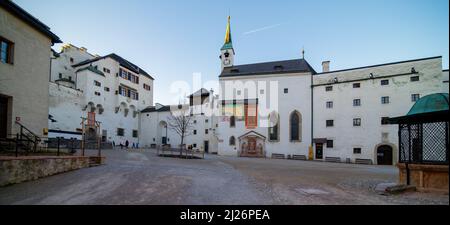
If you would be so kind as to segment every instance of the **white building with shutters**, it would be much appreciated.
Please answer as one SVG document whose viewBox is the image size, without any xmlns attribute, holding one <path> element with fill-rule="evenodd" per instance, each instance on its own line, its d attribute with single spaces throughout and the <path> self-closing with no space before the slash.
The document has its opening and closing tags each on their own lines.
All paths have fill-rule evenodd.
<svg viewBox="0 0 450 225">
<path fill-rule="evenodd" d="M 103 141 L 118 144 L 128 141 L 130 145 L 139 143 L 139 112 L 148 106 L 153 105 L 153 77 L 141 68 L 114 53 L 102 57 L 88 53 L 85 48 L 79 48 L 72 45 L 65 45 L 60 53 L 54 53 L 52 61 L 52 68 L 50 80 L 49 129 L 49 137 L 71 137 L 80 138 L 81 126 L 81 117 L 87 117 L 87 112 L 94 112 L 97 120 L 101 123 L 101 133 Z"/>
<path fill-rule="evenodd" d="M 405 115 L 418 99 L 429 94 L 444 92 L 448 94 L 448 82 L 445 90 L 446 79 L 442 70 L 442 57 L 427 58 L 396 62 L 335 71 L 329 71 L 328 61 L 323 64 L 323 72 L 313 75 L 313 132 L 314 158 L 353 162 L 357 161 L 378 164 L 392 164 L 397 161 L 398 153 L 398 125 L 391 125 L 387 123 L 387 118 Z"/>
</svg>

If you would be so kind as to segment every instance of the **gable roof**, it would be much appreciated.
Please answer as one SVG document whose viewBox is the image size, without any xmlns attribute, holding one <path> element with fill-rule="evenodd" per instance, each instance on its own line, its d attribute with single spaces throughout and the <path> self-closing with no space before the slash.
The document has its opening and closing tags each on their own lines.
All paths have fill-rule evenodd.
<svg viewBox="0 0 450 225">
<path fill-rule="evenodd" d="M 59 37 L 50 31 L 50 28 L 33 16 L 26 11 L 10 0 L 0 0 L 0 7 L 4 8 L 7 11 L 11 13 L 16 16 L 23 21 L 43 34 L 50 38 L 53 44 L 56 43 L 62 43 L 62 42 Z"/>
<path fill-rule="evenodd" d="M 209 96 L 210 92 L 204 88 L 202 88 L 192 94 L 187 97 L 192 97 L 205 96 Z"/>
<path fill-rule="evenodd" d="M 167 106 L 162 106 L 162 107 L 157 109 L 155 106 L 150 106 L 142 110 L 141 113 L 157 112 L 161 112 L 170 111 L 170 107 L 169 105 Z"/>
<path fill-rule="evenodd" d="M 76 71 L 77 73 L 85 70 L 88 70 L 95 73 L 105 77 L 104 73 L 101 71 L 90 65 L 90 66 L 83 68 L 80 69 Z"/>
<path fill-rule="evenodd" d="M 250 64 L 242 65 L 238 65 L 224 68 L 220 76 L 218 77 L 228 77 L 243 76 L 255 75 L 278 74 L 289 73 L 306 72 L 310 72 L 313 74 L 317 73 L 315 71 L 309 64 L 306 60 L 302 59 L 296 59 L 290 60 L 269 62 Z"/>
<path fill-rule="evenodd" d="M 267 138 L 263 135 L 255 131 L 252 130 L 238 137 L 238 139 L 241 139 L 248 136 L 257 136 L 263 139 L 265 139 Z"/>
<path fill-rule="evenodd" d="M 147 72 L 136 65 L 123 58 L 118 55 L 114 53 L 113 53 L 100 57 L 99 57 L 92 59 L 83 61 L 77 64 L 73 65 L 73 67 L 76 67 L 92 63 L 106 58 L 110 58 L 116 61 L 122 66 L 134 72 L 145 76 L 153 80 L 155 79 L 147 73 Z"/>
</svg>

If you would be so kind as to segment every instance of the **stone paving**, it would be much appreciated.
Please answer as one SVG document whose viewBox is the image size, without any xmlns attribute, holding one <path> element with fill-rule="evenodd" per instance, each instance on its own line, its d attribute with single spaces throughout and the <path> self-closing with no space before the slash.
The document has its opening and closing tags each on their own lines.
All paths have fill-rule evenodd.
<svg viewBox="0 0 450 225">
<path fill-rule="evenodd" d="M 387 196 L 378 194 L 374 189 L 377 184 L 395 182 L 398 176 L 396 168 L 392 166 L 358 165 L 303 161 L 240 158 L 209 155 L 204 159 L 185 159 L 156 157 L 156 151 L 148 150 L 133 151 L 117 150 L 105 150 L 103 154 L 107 156 L 106 165 L 82 169 L 37 180 L 0 188 L 0 204 L 166 204 L 258 204 L 414 204 L 449 204 L 448 195 L 428 193 L 408 193 Z"/>
</svg>

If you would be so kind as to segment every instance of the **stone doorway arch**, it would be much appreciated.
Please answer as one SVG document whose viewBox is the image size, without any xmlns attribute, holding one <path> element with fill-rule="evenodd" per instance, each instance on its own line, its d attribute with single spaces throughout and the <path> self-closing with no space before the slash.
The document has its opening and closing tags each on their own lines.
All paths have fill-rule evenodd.
<svg viewBox="0 0 450 225">
<path fill-rule="evenodd" d="M 377 164 L 380 165 L 393 165 L 394 163 L 394 149 L 389 145 L 380 145 L 379 147 L 378 145 L 376 152 L 376 156 Z"/>
<path fill-rule="evenodd" d="M 381 142 L 374 147 L 373 152 L 373 163 L 375 164 L 384 165 L 378 163 L 378 155 L 377 157 L 379 147 L 384 146 L 388 146 L 392 148 L 392 164 L 390 165 L 396 165 L 396 164 L 398 161 L 398 149 L 397 145 L 390 142 Z"/>
</svg>

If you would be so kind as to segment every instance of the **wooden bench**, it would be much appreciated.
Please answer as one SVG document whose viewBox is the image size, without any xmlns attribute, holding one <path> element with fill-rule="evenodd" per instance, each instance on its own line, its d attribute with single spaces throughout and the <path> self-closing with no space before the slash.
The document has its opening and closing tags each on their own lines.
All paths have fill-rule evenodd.
<svg viewBox="0 0 450 225">
<path fill-rule="evenodd" d="M 355 164 L 363 164 L 372 165 L 373 163 L 371 159 L 361 159 L 357 158 L 356 160 L 355 158 Z"/>
<path fill-rule="evenodd" d="M 274 159 L 285 159 L 285 155 L 284 154 L 272 153 L 272 154 L 271 158 Z"/>
<path fill-rule="evenodd" d="M 292 159 L 295 160 L 307 160 L 307 157 L 304 155 L 292 155 Z"/>
<path fill-rule="evenodd" d="M 328 162 L 340 163 L 341 161 L 342 160 L 338 157 L 325 157 L 325 161 Z"/>
</svg>

